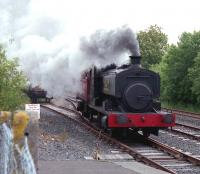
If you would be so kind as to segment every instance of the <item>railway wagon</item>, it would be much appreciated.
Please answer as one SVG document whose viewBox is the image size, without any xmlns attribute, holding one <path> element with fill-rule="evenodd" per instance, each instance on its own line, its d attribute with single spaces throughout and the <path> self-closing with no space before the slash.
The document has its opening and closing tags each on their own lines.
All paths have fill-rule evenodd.
<svg viewBox="0 0 200 174">
<path fill-rule="evenodd" d="M 175 116 L 174 114 L 161 111 L 161 104 L 159 99 L 160 95 L 160 75 L 154 72 L 146 69 L 141 66 L 141 56 L 130 56 L 130 64 L 124 65 L 118 67 L 114 64 L 112 64 L 103 68 L 98 68 L 94 66 L 83 73 L 81 77 L 82 93 L 77 96 L 80 100 L 77 109 L 82 112 L 83 116 L 87 117 L 91 120 L 95 117 L 100 127 L 108 131 L 112 132 L 117 130 L 119 132 L 125 132 L 131 129 L 136 132 L 141 131 L 144 136 L 148 136 L 152 133 L 153 134 L 158 135 L 159 129 L 175 126 Z"/>
<path fill-rule="evenodd" d="M 47 91 L 43 89 L 38 86 L 34 87 L 29 86 L 28 89 L 24 90 L 24 91 L 28 96 L 31 100 L 32 103 L 42 103 L 46 102 L 44 103 L 49 103 L 52 98 L 47 97 Z"/>
</svg>

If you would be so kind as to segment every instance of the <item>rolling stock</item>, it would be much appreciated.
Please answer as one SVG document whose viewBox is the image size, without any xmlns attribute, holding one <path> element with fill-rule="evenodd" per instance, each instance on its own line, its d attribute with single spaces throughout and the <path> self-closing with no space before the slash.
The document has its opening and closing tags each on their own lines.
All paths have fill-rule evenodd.
<svg viewBox="0 0 200 174">
<path fill-rule="evenodd" d="M 153 134 L 158 135 L 159 129 L 175 126 L 175 115 L 173 114 L 161 111 L 160 94 L 160 78 L 159 74 L 143 68 L 140 63 L 141 57 L 139 56 L 130 56 L 130 64 L 117 67 L 115 63 L 103 68 L 98 68 L 94 66 L 83 73 L 81 77 L 82 93 L 78 95 L 79 101 L 77 109 L 82 112 L 83 116 L 90 118 L 91 120 L 96 117 L 99 125 L 106 130 L 112 132 L 118 130 L 118 132 L 127 130 L 131 128 L 134 132 L 142 131 L 144 136 L 148 136 L 152 133 Z"/>
</svg>

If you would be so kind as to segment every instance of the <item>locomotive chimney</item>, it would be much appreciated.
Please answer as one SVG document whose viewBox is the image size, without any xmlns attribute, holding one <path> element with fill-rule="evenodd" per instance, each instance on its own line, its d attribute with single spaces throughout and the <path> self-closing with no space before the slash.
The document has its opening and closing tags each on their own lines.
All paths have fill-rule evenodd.
<svg viewBox="0 0 200 174">
<path fill-rule="evenodd" d="M 141 66 L 141 56 L 130 56 L 129 55 L 130 59 L 132 65 L 136 65 Z"/>
</svg>

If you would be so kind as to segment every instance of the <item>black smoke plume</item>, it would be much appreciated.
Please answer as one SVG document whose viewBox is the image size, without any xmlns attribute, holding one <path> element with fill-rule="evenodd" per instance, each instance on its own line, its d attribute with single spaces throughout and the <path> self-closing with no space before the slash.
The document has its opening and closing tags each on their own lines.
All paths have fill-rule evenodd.
<svg viewBox="0 0 200 174">
<path fill-rule="evenodd" d="M 80 50 L 84 53 L 86 57 L 94 59 L 101 59 L 98 61 L 105 61 L 109 59 L 113 59 L 113 60 L 117 58 L 125 53 L 128 53 L 135 56 L 140 56 L 139 45 L 136 35 L 129 27 L 125 26 L 110 31 L 100 30 L 97 31 L 88 38 L 82 38 L 80 42 Z"/>
</svg>

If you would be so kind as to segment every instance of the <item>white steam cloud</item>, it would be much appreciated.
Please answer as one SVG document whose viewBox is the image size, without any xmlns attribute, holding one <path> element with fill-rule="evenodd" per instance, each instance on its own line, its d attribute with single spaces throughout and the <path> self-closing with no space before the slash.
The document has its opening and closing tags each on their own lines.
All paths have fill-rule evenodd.
<svg viewBox="0 0 200 174">
<path fill-rule="evenodd" d="M 81 72 L 87 68 L 94 64 L 100 66 L 111 63 L 117 63 L 121 61 L 120 58 L 126 54 L 139 55 L 139 48 L 136 36 L 131 29 L 125 26 L 112 30 L 99 30 L 89 37 L 84 37 L 80 38 L 75 36 L 65 23 L 66 21 L 56 17 L 44 13 L 45 15 L 38 14 L 33 0 L 7 0 L 0 2 L 0 8 L 1 12 L 0 21 L 0 41 L 6 48 L 9 57 L 19 57 L 21 66 L 28 78 L 32 86 L 40 85 L 43 88 L 47 90 L 49 95 L 56 96 L 64 96 L 69 92 L 75 92 L 79 91 L 80 87 L 79 81 Z"/>
</svg>

